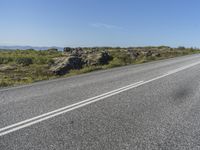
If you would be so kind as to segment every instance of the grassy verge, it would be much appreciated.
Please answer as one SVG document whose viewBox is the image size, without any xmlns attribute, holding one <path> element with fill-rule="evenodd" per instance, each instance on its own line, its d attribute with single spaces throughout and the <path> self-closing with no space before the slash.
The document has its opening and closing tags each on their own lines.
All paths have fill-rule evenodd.
<svg viewBox="0 0 200 150">
<path fill-rule="evenodd" d="M 124 61 L 124 59 L 120 59 L 115 57 L 114 58 L 113 60 L 109 62 L 109 64 L 102 66 L 96 66 L 84 67 L 83 69 L 77 70 L 72 70 L 66 75 L 63 77 L 68 77 L 76 75 L 85 74 L 83 73 L 88 73 L 99 70 L 111 69 L 112 68 L 120 67 L 128 65 L 137 64 L 141 64 L 150 62 L 155 61 L 167 59 L 172 58 L 184 56 L 189 55 L 196 54 L 200 53 L 200 51 L 191 51 L 193 52 L 181 53 L 170 53 L 164 56 L 156 57 L 139 57 L 138 59 L 134 60 L 130 59 L 127 55 L 125 59 L 129 59 L 129 61 Z"/>
<path fill-rule="evenodd" d="M 50 72 L 49 71 L 49 67 L 53 62 L 53 58 L 63 57 L 64 56 L 62 52 L 54 51 L 46 51 L 24 50 L 14 50 L 16 51 L 6 50 L 0 51 L 0 87 L 13 86 L 32 83 L 43 80 L 47 80 L 62 77 L 67 77 L 99 70 L 107 69 L 117 67 L 133 64 L 139 64 L 159 60 L 175 57 L 187 55 L 200 53 L 200 50 L 195 49 L 177 48 L 150 47 L 146 48 L 137 48 L 133 50 L 141 54 L 138 57 L 134 58 L 127 51 L 127 49 L 112 48 L 108 48 L 108 50 L 113 59 L 109 63 L 105 65 L 93 66 L 85 66 L 81 69 L 77 70 L 70 70 L 67 74 L 62 76 L 58 76 Z M 146 49 L 151 49 L 154 55 L 147 56 Z"/>
</svg>

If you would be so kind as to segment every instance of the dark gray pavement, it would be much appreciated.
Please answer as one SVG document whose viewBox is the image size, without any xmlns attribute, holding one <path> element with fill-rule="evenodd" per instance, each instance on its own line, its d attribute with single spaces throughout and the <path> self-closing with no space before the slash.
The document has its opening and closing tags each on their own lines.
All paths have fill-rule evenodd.
<svg viewBox="0 0 200 150">
<path fill-rule="evenodd" d="M 20 150 L 39 149 L 43 150 L 48 149 L 57 150 L 74 149 L 72 150 L 83 149 L 100 149 L 104 150 L 113 149 L 188 149 L 200 149 L 200 65 L 196 65 L 186 69 L 162 78 L 129 90 L 123 92 L 102 100 L 57 116 L 36 124 L 2 136 L 0 136 L 0 150 Z M 41 82 L 26 86 L 4 89 L 0 90 L 0 128 L 2 128 L 16 123 L 57 109 L 116 89 L 139 81 L 146 81 L 164 74 L 168 72 L 200 61 L 200 55 L 191 55 L 182 57 L 159 61 L 138 65 L 134 65 L 96 72 L 58 80 Z"/>
</svg>

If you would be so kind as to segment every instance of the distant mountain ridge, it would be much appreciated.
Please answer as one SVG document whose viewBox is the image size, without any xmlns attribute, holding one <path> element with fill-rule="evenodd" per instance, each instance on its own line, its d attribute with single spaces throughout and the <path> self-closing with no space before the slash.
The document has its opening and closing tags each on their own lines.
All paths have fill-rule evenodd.
<svg viewBox="0 0 200 150">
<path fill-rule="evenodd" d="M 18 49 L 23 50 L 29 49 L 40 50 L 46 50 L 50 48 L 55 48 L 59 50 L 63 50 L 63 47 L 58 47 L 54 46 L 50 47 L 44 46 L 45 47 L 35 46 L 0 46 L 0 49 L 9 49 L 14 50 Z"/>
</svg>

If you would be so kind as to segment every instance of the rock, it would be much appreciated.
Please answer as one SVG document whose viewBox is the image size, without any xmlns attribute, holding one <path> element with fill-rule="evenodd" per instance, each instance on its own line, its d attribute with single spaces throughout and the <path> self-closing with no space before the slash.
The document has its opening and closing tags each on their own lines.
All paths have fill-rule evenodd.
<svg viewBox="0 0 200 150">
<path fill-rule="evenodd" d="M 153 53 L 149 50 L 147 51 L 141 51 L 141 52 L 144 56 L 148 57 L 152 56 Z"/>
<path fill-rule="evenodd" d="M 80 57 L 84 52 L 82 48 L 75 48 L 65 47 L 63 51 L 66 53 L 70 53 L 68 54 L 75 56 L 79 56 Z"/>
<path fill-rule="evenodd" d="M 72 52 L 72 48 L 68 47 L 66 47 L 62 50 L 65 52 Z"/>
<path fill-rule="evenodd" d="M 49 71 L 59 75 L 64 74 L 64 72 L 67 72 L 67 67 L 66 69 L 68 62 L 68 58 L 66 57 L 62 57 L 60 58 L 56 58 L 54 59 L 54 63 L 52 64 L 49 70 L 51 70 Z"/>
<path fill-rule="evenodd" d="M 62 57 L 54 59 L 54 63 L 51 65 L 49 70 L 55 74 L 59 75 L 63 75 L 69 72 L 69 70 L 74 69 L 80 69 L 85 65 L 89 66 L 96 65 L 104 65 L 109 63 L 109 62 L 112 58 L 109 53 L 105 51 L 99 52 L 95 51 L 97 52 L 90 51 L 92 52 L 86 51 L 85 51 L 81 48 L 65 48 L 65 49 L 67 52 L 65 56 L 66 57 Z"/>
<path fill-rule="evenodd" d="M 83 55 L 84 52 L 82 48 L 75 48 L 71 51 L 71 55 L 81 57 L 79 56 Z"/>
<path fill-rule="evenodd" d="M 138 54 L 140 53 L 134 50 L 128 50 L 128 54 L 130 55 L 132 59 L 137 59 L 140 54 Z"/>
<path fill-rule="evenodd" d="M 112 58 L 108 52 L 104 51 L 105 52 L 101 52 L 101 58 L 100 56 L 99 61 L 101 65 L 108 64 L 109 62 Z"/>
<path fill-rule="evenodd" d="M 0 71 L 3 72 L 13 70 L 17 68 L 16 65 L 11 65 L 4 64 L 0 65 Z"/>
<path fill-rule="evenodd" d="M 68 58 L 68 64 L 71 70 L 72 69 L 81 69 L 84 63 L 83 62 L 81 58 L 80 57 L 72 56 Z"/>
<path fill-rule="evenodd" d="M 161 54 L 159 53 L 153 53 L 152 56 L 155 57 L 161 57 Z"/>
<path fill-rule="evenodd" d="M 91 53 L 86 55 L 84 59 L 85 64 L 89 66 L 90 65 L 104 65 L 109 63 L 109 62 L 112 58 L 108 52 L 104 51 L 102 52 L 98 52 L 100 53 L 96 52 L 97 53 L 92 52 Z"/>
<path fill-rule="evenodd" d="M 153 53 L 150 51 L 149 50 L 146 54 L 146 57 L 148 57 L 152 56 Z"/>
<path fill-rule="evenodd" d="M 69 56 L 71 57 L 66 57 L 56 58 L 54 63 L 50 68 L 49 70 L 57 75 L 63 75 L 67 73 L 68 72 L 70 71 L 68 70 L 75 69 L 81 69 L 83 65 L 82 59 L 79 57 L 73 56 Z"/>
</svg>

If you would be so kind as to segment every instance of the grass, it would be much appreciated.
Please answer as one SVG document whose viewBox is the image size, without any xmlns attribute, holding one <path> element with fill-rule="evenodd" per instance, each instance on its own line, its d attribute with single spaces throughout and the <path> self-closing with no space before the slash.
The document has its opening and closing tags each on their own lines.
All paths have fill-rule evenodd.
<svg viewBox="0 0 200 150">
<path fill-rule="evenodd" d="M 55 78 L 63 77 L 67 77 L 99 70 L 107 69 L 117 67 L 133 64 L 139 64 L 157 60 L 160 60 L 174 57 L 187 55 L 192 54 L 200 53 L 200 50 L 196 49 L 179 48 L 159 47 L 141 47 L 137 48 L 132 48 L 137 52 L 141 54 L 136 58 L 132 58 L 130 54 L 127 52 L 127 48 L 107 48 L 109 52 L 113 59 L 109 63 L 105 65 L 93 66 L 85 66 L 81 69 L 77 70 L 70 70 L 68 74 L 62 76 L 58 76 L 50 72 L 49 71 L 49 66 L 54 63 L 54 58 L 63 57 L 63 53 L 58 51 L 51 51 L 21 50 L 4 50 L 0 51 L 0 87 L 13 86 L 18 85 L 27 84 L 43 80 L 47 80 Z M 159 55 L 146 56 L 145 52 L 150 51 L 154 53 L 159 53 Z M 103 47 L 98 50 L 103 50 Z"/>
</svg>

